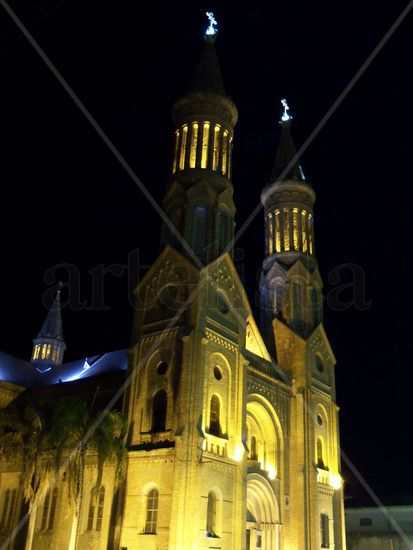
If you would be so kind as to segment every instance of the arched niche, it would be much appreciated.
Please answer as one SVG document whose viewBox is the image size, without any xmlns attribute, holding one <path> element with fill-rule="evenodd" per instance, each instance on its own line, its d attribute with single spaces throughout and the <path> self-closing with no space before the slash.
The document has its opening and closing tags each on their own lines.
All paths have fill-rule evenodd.
<svg viewBox="0 0 413 550">
<path fill-rule="evenodd" d="M 256 439 L 256 447 L 257 461 L 261 469 L 267 471 L 269 478 L 273 479 L 281 477 L 281 473 L 283 470 L 283 436 L 280 422 L 276 413 L 270 402 L 265 398 L 257 394 L 250 394 L 247 399 L 247 425 L 248 445 L 250 448 L 250 439 L 254 436 Z"/>
</svg>

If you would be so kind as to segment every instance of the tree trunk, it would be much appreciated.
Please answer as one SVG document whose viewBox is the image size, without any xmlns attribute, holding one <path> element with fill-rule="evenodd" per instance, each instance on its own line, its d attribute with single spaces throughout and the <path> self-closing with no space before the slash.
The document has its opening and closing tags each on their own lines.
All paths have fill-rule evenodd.
<svg viewBox="0 0 413 550">
<path fill-rule="evenodd" d="M 80 459 L 81 463 L 79 475 L 78 486 L 75 502 L 75 512 L 74 517 L 72 522 L 71 533 L 68 550 L 76 550 L 77 546 L 79 531 L 79 527 L 80 517 L 82 505 L 83 496 L 84 474 L 84 459 L 82 454 Z"/>
<path fill-rule="evenodd" d="M 36 500 L 29 504 L 29 509 L 28 526 L 25 546 L 25 550 L 32 550 L 36 522 L 38 501 Z"/>
</svg>

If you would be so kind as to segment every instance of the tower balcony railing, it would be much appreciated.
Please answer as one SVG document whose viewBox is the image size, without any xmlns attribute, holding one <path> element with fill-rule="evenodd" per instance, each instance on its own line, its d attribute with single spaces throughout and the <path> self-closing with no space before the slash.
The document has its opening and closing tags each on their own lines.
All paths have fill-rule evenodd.
<svg viewBox="0 0 413 550">
<path fill-rule="evenodd" d="M 225 458 L 227 457 L 227 440 L 210 434 L 206 434 L 206 438 L 203 443 L 203 450 L 208 453 Z"/>
<path fill-rule="evenodd" d="M 339 473 L 335 473 L 323 468 L 317 467 L 317 482 L 324 485 L 328 486 L 333 489 L 340 489 L 342 485 L 342 478 Z"/>
</svg>

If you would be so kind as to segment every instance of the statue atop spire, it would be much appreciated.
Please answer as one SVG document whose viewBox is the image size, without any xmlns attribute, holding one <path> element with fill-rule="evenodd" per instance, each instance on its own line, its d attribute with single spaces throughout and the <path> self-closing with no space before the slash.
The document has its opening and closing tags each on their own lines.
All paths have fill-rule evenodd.
<svg viewBox="0 0 413 550">
<path fill-rule="evenodd" d="M 287 102 L 285 98 L 284 98 L 280 100 L 283 107 L 283 111 L 280 122 L 281 124 L 285 122 L 290 121 L 292 118 L 292 116 L 288 114 L 288 112 L 290 109 Z"/>
<path fill-rule="evenodd" d="M 205 36 L 214 36 L 218 33 L 217 26 L 217 22 L 214 16 L 213 12 L 208 12 L 207 10 L 206 15 L 207 16 L 209 21 L 209 25 L 206 29 L 205 34 Z"/>
</svg>

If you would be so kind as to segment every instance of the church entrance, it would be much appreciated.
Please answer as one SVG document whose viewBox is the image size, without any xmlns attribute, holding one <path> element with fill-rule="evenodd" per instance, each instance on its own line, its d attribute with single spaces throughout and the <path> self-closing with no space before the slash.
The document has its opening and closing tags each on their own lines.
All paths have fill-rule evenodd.
<svg viewBox="0 0 413 550">
<path fill-rule="evenodd" d="M 278 503 L 272 487 L 266 478 L 256 473 L 248 475 L 247 482 L 247 507 L 246 530 L 246 550 L 280 550 L 280 523 Z"/>
</svg>

